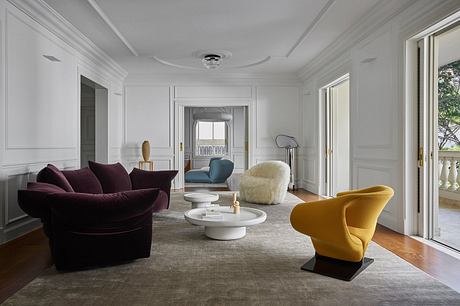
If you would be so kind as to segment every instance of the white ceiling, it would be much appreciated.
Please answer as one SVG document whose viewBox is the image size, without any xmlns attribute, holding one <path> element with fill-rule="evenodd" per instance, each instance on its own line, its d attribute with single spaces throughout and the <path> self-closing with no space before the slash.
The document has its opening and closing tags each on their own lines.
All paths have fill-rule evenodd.
<svg viewBox="0 0 460 306">
<path fill-rule="evenodd" d="M 205 70 L 198 59 L 194 55 L 197 51 L 212 49 L 231 51 L 232 55 L 218 71 L 222 72 L 286 74 L 296 72 L 313 59 L 344 32 L 362 18 L 379 0 L 234 0 L 230 1 L 208 0 L 81 0 L 44 0 L 120 64 L 130 73 L 157 73 L 184 72 L 183 68 L 171 67 L 152 58 L 178 66 L 182 66 L 198 70 Z M 244 68 L 231 67 L 251 65 L 258 62 L 264 63 Z"/>
</svg>

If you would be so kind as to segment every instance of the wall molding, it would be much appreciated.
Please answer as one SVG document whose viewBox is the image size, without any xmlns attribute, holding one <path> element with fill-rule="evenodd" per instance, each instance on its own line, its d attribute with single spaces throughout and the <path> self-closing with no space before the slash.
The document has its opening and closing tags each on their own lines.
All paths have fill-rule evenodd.
<svg viewBox="0 0 460 306">
<path fill-rule="evenodd" d="M 317 56 L 300 69 L 297 74 L 303 81 L 313 76 L 326 66 L 341 54 L 346 53 L 347 50 L 350 50 L 363 39 L 370 35 L 403 11 L 417 2 L 417 0 L 400 0 L 398 1 L 381 1 L 376 4 L 365 17 L 361 19 L 362 21 L 353 26 L 342 34 L 339 38 L 327 47 Z M 438 4 L 433 2 L 433 4 L 438 5 Z"/>
<path fill-rule="evenodd" d="M 111 74 L 115 79 L 124 79 L 127 75 L 127 71 L 125 70 L 106 53 L 85 36 L 73 25 L 42 0 L 26 1 L 28 0 L 6 0 L 12 5 L 21 10 L 31 18 L 36 21 L 59 38 L 81 54 L 84 61 L 88 58 L 90 66 L 95 64 L 101 66 Z"/>
</svg>

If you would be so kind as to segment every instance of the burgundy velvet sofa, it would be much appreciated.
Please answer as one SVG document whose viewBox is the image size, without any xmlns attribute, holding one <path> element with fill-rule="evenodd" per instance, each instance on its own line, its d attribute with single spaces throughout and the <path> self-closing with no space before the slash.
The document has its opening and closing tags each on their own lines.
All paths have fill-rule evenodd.
<svg viewBox="0 0 460 306">
<path fill-rule="evenodd" d="M 152 212 L 156 212 L 169 208 L 169 201 L 171 182 L 178 171 L 147 171 L 134 169 L 129 175 L 120 163 L 108 165 L 90 162 L 88 167 L 79 170 L 62 171 L 50 164 L 38 173 L 36 182 L 29 182 L 26 190 L 18 190 L 18 201 L 21 208 L 29 215 L 42 220 L 44 230 L 49 239 L 51 253 L 58 270 L 73 270 L 102 265 L 108 265 L 150 256 L 152 237 Z"/>
</svg>

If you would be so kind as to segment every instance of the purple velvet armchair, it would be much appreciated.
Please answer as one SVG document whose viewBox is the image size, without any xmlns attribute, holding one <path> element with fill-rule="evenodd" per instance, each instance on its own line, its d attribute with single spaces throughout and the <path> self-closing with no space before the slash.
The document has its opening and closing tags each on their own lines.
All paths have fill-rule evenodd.
<svg viewBox="0 0 460 306">
<path fill-rule="evenodd" d="M 27 190 L 18 190 L 18 199 L 20 207 L 29 215 L 41 219 L 45 232 L 49 239 L 51 251 L 57 270 L 72 270 L 94 266 L 112 264 L 135 259 L 149 257 L 152 239 L 152 213 L 169 208 L 169 198 L 172 179 L 176 176 L 177 171 L 146 171 L 135 169 L 129 175 L 120 163 L 108 165 L 90 162 L 89 168 L 71 171 L 61 171 L 50 164 L 38 173 L 36 183 L 28 183 Z"/>
</svg>

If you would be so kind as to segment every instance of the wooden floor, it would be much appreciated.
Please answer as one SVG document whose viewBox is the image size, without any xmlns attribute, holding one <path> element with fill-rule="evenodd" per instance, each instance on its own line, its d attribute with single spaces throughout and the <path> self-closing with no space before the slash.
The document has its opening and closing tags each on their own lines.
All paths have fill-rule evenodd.
<svg viewBox="0 0 460 306">
<path fill-rule="evenodd" d="M 44 271 L 47 267 L 51 266 L 52 262 L 47 238 L 41 228 L 28 234 L 0 246 L 0 304 Z"/>
<path fill-rule="evenodd" d="M 0 246 L 0 303 L 1 303 L 36 277 L 52 264 L 48 245 L 48 241 L 42 230 L 38 229 L 24 236 Z M 434 248 L 408 236 L 402 235 L 387 228 L 379 225 L 373 238 L 373 241 L 442 282 L 459 292 L 460 292 L 460 261 Z M 320 199 L 321 197 L 304 190 L 298 190 L 292 193 L 306 202 L 313 201 Z M 225 188 L 186 188 L 185 191 L 223 191 L 228 190 Z"/>
</svg>

